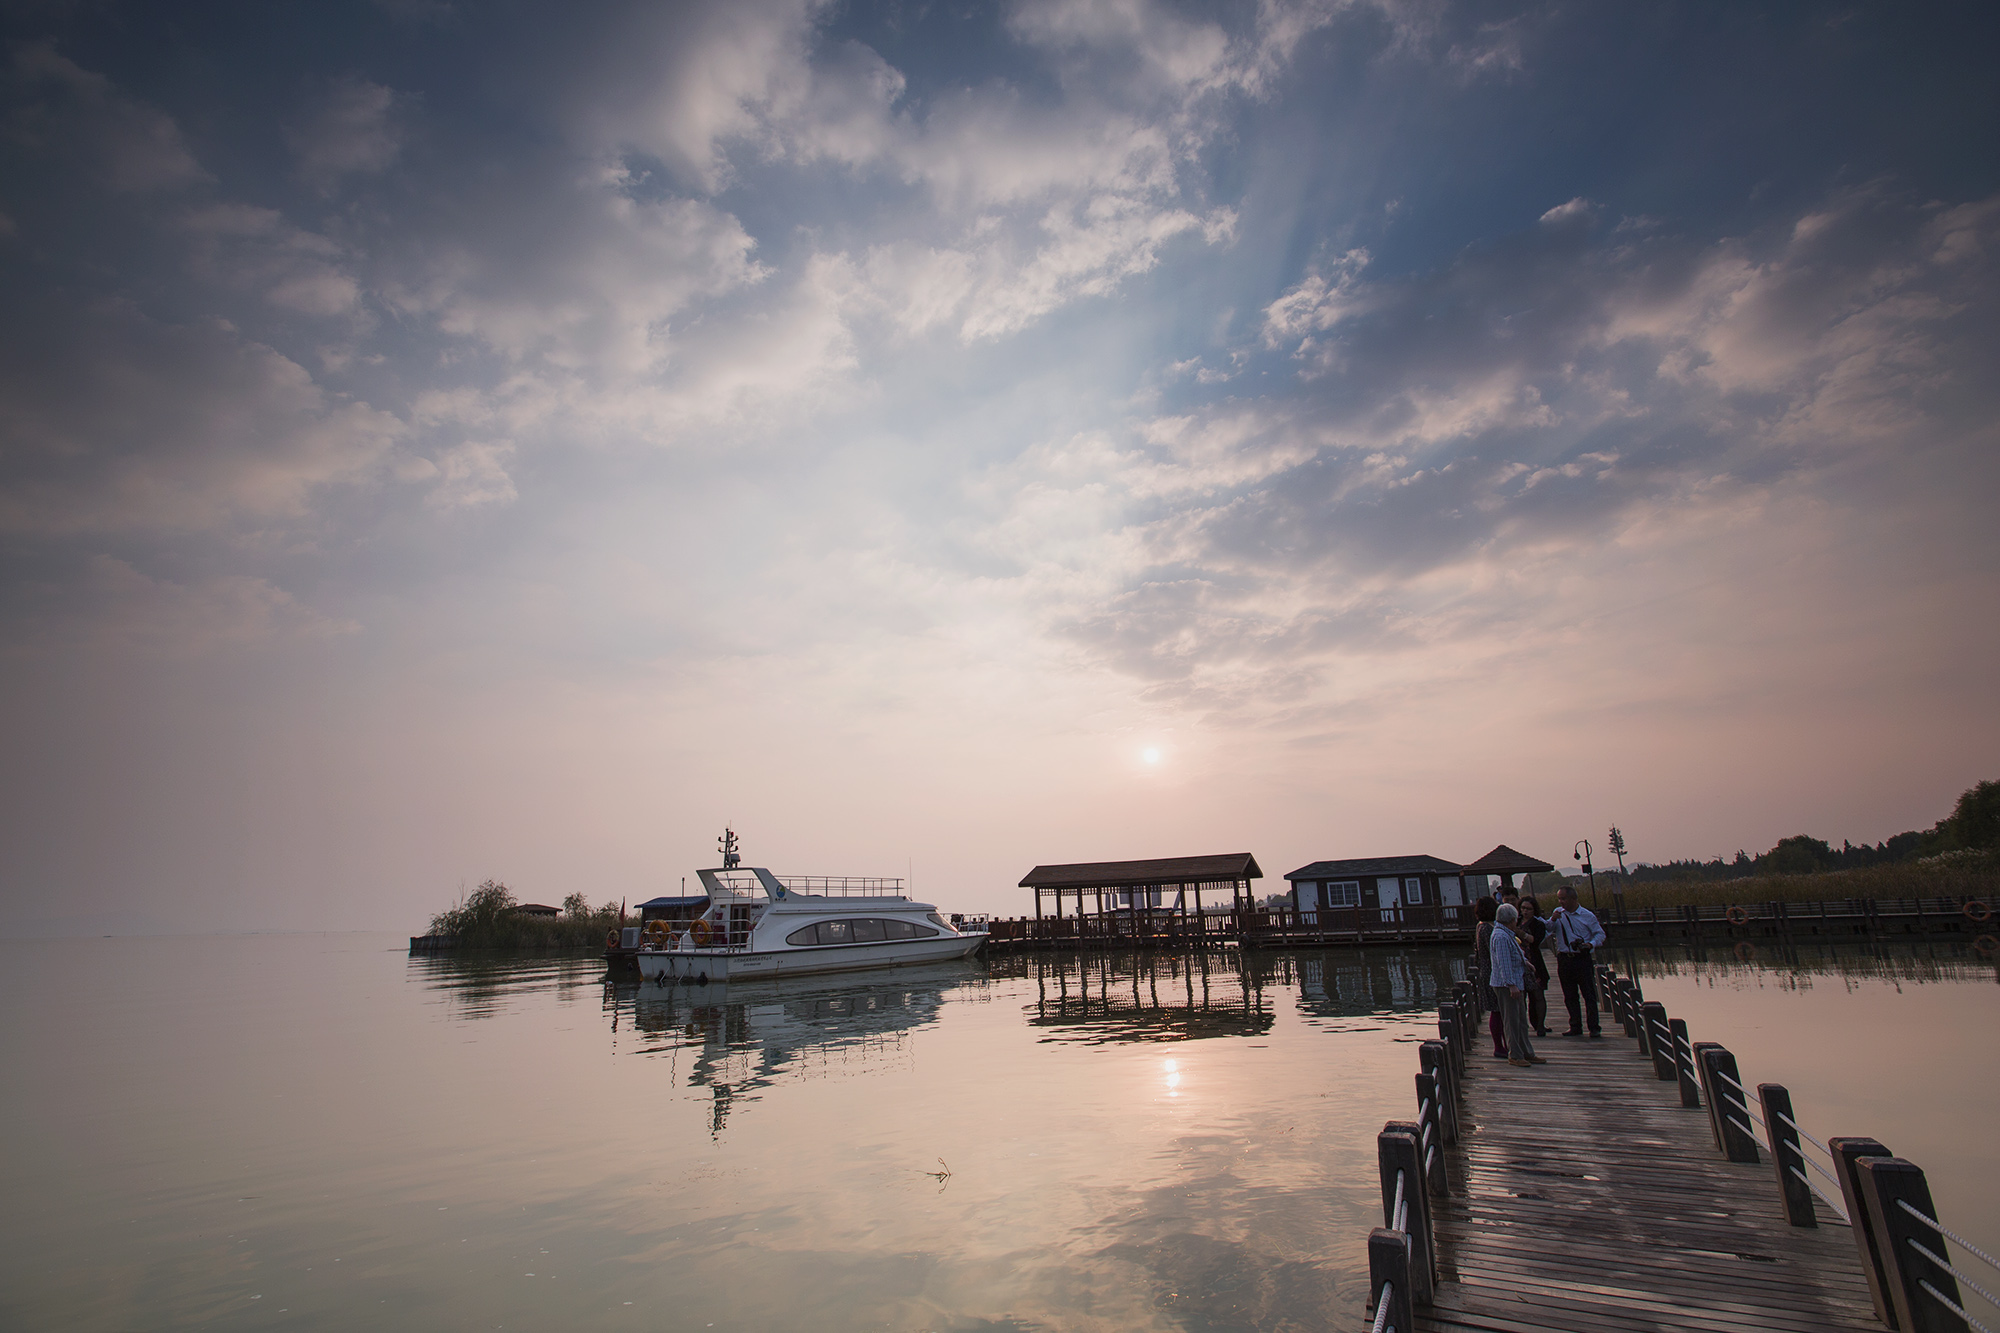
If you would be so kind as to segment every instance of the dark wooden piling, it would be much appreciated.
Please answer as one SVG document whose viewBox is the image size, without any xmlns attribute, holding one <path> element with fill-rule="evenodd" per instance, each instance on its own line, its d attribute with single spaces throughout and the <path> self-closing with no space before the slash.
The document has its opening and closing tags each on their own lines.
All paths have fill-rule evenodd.
<svg viewBox="0 0 2000 1333">
<path fill-rule="evenodd" d="M 1910 1209 L 1927 1219 L 1935 1217 L 1935 1207 L 1921 1168 L 1899 1157 L 1860 1157 L 1855 1161 L 1872 1232 L 1879 1247 L 1879 1257 L 1895 1319 L 1895 1327 L 1903 1333 L 1969 1333 L 1966 1320 L 1943 1303 L 1959 1304 L 1961 1296 L 1956 1280 L 1943 1264 L 1949 1261 L 1944 1238 L 1929 1224 L 1910 1215 Z"/>
<path fill-rule="evenodd" d="M 1775 1166 L 1778 1184 L 1787 1219 L 1791 1225 L 1809 1227 L 1817 1225 L 1810 1180 L 1806 1173 L 1808 1167 L 1788 1090 L 1780 1084 L 1760 1083 L 1757 1090 Z"/>
<path fill-rule="evenodd" d="M 1668 1026 L 1673 1045 L 1676 1078 L 1678 1082 L 1682 1108 L 1698 1110 L 1701 1106 L 1698 1072 L 1694 1066 L 1685 1020 L 1669 1019 Z"/>
</svg>

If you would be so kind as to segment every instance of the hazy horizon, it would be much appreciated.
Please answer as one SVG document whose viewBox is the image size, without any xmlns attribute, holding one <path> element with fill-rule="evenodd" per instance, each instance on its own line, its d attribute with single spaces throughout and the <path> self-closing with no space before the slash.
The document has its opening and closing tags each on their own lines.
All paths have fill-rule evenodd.
<svg viewBox="0 0 2000 1333">
<path fill-rule="evenodd" d="M 0 506 L 6 933 L 333 929 L 415 932 L 463 886 L 503 879 L 526 901 L 644 899 L 708 864 L 725 823 L 780 873 L 901 875 L 955 911 L 1031 911 L 1018 880 L 1033 864 L 1253 851 L 1269 893 L 1314 859 L 1424 853 L 1466 862 L 1502 842 L 1559 864 L 1618 824 L 1636 862 L 1757 852 L 1792 834 L 1873 842 L 1945 817 L 1961 790 L 2000 773 L 1995 282 L 2000 230 L 1992 13 L 1811 5 L 1597 9 L 1416 0 L 1024 0 L 998 5 L 743 3 L 487 7 L 418 0 L 288 8 L 108 3 L 9 11 L 0 115 Z"/>
</svg>

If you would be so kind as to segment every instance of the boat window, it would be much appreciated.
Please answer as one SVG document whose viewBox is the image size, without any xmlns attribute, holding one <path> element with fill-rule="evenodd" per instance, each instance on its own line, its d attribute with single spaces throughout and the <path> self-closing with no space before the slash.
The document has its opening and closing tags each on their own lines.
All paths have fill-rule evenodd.
<svg viewBox="0 0 2000 1333">
<path fill-rule="evenodd" d="M 819 923 L 818 930 L 819 943 L 823 945 L 832 944 L 846 944 L 852 942 L 851 923 L 846 920 L 830 920 Z"/>
<path fill-rule="evenodd" d="M 937 936 L 940 932 L 932 927 L 916 923 L 909 923 L 915 938 L 925 938 Z"/>
<path fill-rule="evenodd" d="M 935 912 L 926 913 L 927 919 L 942 927 L 947 924 L 941 916 Z"/>
<path fill-rule="evenodd" d="M 856 942 L 878 942 L 885 939 L 885 923 L 880 919 L 863 918 L 849 921 L 852 932 L 852 939 Z"/>
<path fill-rule="evenodd" d="M 818 925 L 808 925 L 791 932 L 786 938 L 786 943 L 796 946 L 809 946 L 818 944 Z"/>
<path fill-rule="evenodd" d="M 915 925 L 907 920 L 887 919 L 882 922 L 885 932 L 885 938 L 890 940 L 915 939 Z"/>
</svg>

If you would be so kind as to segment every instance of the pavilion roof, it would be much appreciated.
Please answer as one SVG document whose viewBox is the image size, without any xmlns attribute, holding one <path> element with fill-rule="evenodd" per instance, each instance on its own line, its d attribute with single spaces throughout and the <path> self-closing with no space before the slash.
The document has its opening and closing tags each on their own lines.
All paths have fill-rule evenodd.
<svg viewBox="0 0 2000 1333">
<path fill-rule="evenodd" d="M 1359 858 L 1315 862 L 1287 874 L 1285 878 L 1290 881 L 1335 879 L 1381 875 L 1432 873 L 1455 875 L 1462 871 L 1460 865 L 1429 855 L 1412 855 L 1391 857 Z"/>
<path fill-rule="evenodd" d="M 1022 887 L 1069 889 L 1169 885 L 1189 885 L 1262 878 L 1262 872 L 1251 853 L 1089 863 L 1038 865 L 1018 884 Z"/>
<path fill-rule="evenodd" d="M 1502 844 L 1475 861 L 1466 865 L 1463 870 L 1476 874 L 1482 873 L 1499 874 L 1526 872 L 1544 873 L 1555 869 L 1552 864 L 1534 858 Z"/>
</svg>

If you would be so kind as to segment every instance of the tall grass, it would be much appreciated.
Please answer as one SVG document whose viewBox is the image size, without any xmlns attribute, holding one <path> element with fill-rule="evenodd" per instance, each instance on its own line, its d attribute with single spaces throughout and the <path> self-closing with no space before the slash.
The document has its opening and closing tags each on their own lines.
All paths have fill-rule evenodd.
<svg viewBox="0 0 2000 1333">
<path fill-rule="evenodd" d="M 506 885 L 489 879 L 452 907 L 432 917 L 428 934 L 456 937 L 460 948 L 530 951 L 556 951 L 604 947 L 607 933 L 619 925 L 619 909 L 611 903 L 591 911 L 578 894 L 566 901 L 563 914 L 556 917 L 532 916 L 513 911 L 516 899 Z"/>
<path fill-rule="evenodd" d="M 1622 887 L 1627 908 L 1746 905 L 1774 901 L 1835 901 L 1867 898 L 1980 897 L 2000 905 L 2000 853 L 1990 851 L 1947 854 L 1917 862 L 1806 874 L 1757 876 L 1717 881 L 1655 881 L 1621 884 L 1616 874 L 1597 876 L 1599 901 L 1608 906 L 1611 894 Z M 1588 900 L 1589 889 L 1579 885 L 1579 893 Z"/>
</svg>

